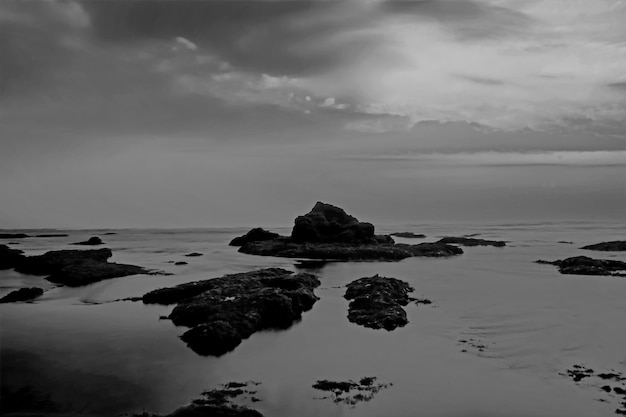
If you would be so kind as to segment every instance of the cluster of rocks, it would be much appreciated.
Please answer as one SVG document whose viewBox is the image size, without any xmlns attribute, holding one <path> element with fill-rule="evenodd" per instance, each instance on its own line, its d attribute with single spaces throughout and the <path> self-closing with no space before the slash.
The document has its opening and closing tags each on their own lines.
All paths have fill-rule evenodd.
<svg viewBox="0 0 626 417">
<path fill-rule="evenodd" d="M 481 239 L 466 237 L 444 237 L 435 243 L 444 244 L 455 244 L 472 247 L 475 246 L 487 246 L 502 247 L 506 246 L 506 241 L 498 241 Z"/>
<path fill-rule="evenodd" d="M 352 380 L 344 381 L 319 380 L 312 386 L 314 389 L 331 393 L 332 397 L 327 396 L 316 399 L 325 399 L 332 398 L 333 402 L 338 403 L 343 403 L 354 407 L 358 403 L 371 401 L 378 392 L 393 385 L 390 383 L 377 383 L 377 377 L 363 377 L 357 382 Z"/>
<path fill-rule="evenodd" d="M 313 290 L 321 284 L 315 276 L 305 273 L 298 274 L 279 268 L 269 268 L 250 272 L 228 275 L 218 278 L 182 284 L 174 287 L 155 290 L 144 295 L 142 299 L 145 304 L 177 304 L 168 318 L 176 325 L 191 327 L 181 337 L 193 351 L 201 355 L 219 356 L 233 349 L 255 332 L 266 329 L 285 329 L 301 318 L 302 313 L 311 309 L 318 299 Z"/>
<path fill-rule="evenodd" d="M 350 300 L 348 318 L 350 322 L 374 329 L 385 329 L 390 331 L 408 324 L 406 313 L 402 307 L 407 305 L 411 299 L 408 294 L 414 290 L 408 283 L 394 278 L 381 277 L 377 275 L 370 277 L 360 278 L 348 284 L 344 298 Z"/>
<path fill-rule="evenodd" d="M 564 260 L 549 261 L 541 260 L 536 261 L 536 263 L 553 265 L 557 266 L 561 274 L 592 275 L 623 276 L 626 276 L 626 262 L 614 260 L 609 260 L 595 259 L 584 256 L 565 258 Z"/>
<path fill-rule="evenodd" d="M 626 415 L 626 386 L 624 383 L 626 379 L 622 374 L 613 370 L 596 374 L 594 370 L 581 365 L 574 365 L 572 369 L 568 369 L 565 374 L 560 374 L 570 377 L 575 382 L 579 382 L 587 378 L 605 381 L 603 385 L 599 387 L 601 391 L 621 397 L 621 408 L 615 409 L 615 414 L 622 415 Z M 606 381 L 613 384 L 613 386 L 609 385 Z"/>
<path fill-rule="evenodd" d="M 235 238 L 229 244 L 233 246 L 240 246 L 240 252 L 254 255 L 349 261 L 396 261 L 415 256 L 444 257 L 462 254 L 462 249 L 443 243 L 422 243 L 418 245 L 398 244 L 389 235 L 376 235 L 374 227 L 371 223 L 361 222 L 340 208 L 318 201 L 310 212 L 295 219 L 291 236 L 282 236 L 256 227 L 245 235 Z"/>
<path fill-rule="evenodd" d="M 47 280 L 54 283 L 70 286 L 81 286 L 107 279 L 139 274 L 154 274 L 156 271 L 150 271 L 138 266 L 107 262 L 112 255 L 111 250 L 107 248 L 87 250 L 65 250 L 49 251 L 42 255 L 30 256 L 23 255 L 23 251 L 9 248 L 5 245 L 0 245 L 0 269 L 14 269 L 18 272 L 26 274 L 46 276 Z"/>
<path fill-rule="evenodd" d="M 626 241 L 611 241 L 609 242 L 603 242 L 582 247 L 581 249 L 599 251 L 626 251 Z"/>
</svg>

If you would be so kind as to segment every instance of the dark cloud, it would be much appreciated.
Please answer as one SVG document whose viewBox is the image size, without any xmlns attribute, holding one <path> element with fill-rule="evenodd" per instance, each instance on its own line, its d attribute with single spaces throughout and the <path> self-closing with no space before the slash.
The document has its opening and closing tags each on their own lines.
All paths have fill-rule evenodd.
<svg viewBox="0 0 626 417">
<path fill-rule="evenodd" d="M 285 1 L 180 0 L 176 1 L 111 0 L 107 1 L 85 1 L 84 6 L 92 16 L 95 32 L 103 39 L 115 42 L 143 39 L 170 39 L 177 36 L 185 37 L 201 47 L 208 49 L 233 65 L 247 70 L 275 74 L 307 74 L 335 65 L 351 50 L 366 50 L 376 39 L 364 37 L 357 39 L 334 42 L 324 42 L 328 38 L 354 27 L 359 27 L 367 17 L 357 13 L 343 15 L 341 19 L 337 19 L 335 13 L 346 13 L 341 2 L 309 0 Z"/>
<path fill-rule="evenodd" d="M 428 19 L 436 21 L 452 32 L 461 40 L 476 40 L 494 38 L 499 38 L 527 33 L 533 22 L 530 17 L 520 12 L 503 7 L 492 5 L 470 0 L 388 0 L 382 4 L 383 10 L 396 14 L 409 15 L 418 19 Z"/>
</svg>

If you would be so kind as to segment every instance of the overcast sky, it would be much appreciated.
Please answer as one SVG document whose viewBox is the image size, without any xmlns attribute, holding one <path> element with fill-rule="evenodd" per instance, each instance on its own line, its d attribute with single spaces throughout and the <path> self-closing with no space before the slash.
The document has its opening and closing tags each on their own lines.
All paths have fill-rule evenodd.
<svg viewBox="0 0 626 417">
<path fill-rule="evenodd" d="M 0 227 L 156 227 L 285 224 L 320 200 L 342 205 L 357 216 L 379 222 L 566 218 L 623 220 L 626 202 L 626 0 L 426 0 L 118 1 L 3 0 L 0 4 Z"/>
</svg>

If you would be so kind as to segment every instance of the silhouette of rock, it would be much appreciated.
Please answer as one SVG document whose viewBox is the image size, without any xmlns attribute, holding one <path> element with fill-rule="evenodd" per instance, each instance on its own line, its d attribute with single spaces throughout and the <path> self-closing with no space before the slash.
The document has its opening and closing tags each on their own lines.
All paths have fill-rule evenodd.
<svg viewBox="0 0 626 417">
<path fill-rule="evenodd" d="M 23 288 L 13 291 L 0 299 L 0 303 L 7 303 L 31 300 L 40 296 L 44 293 L 43 289 L 36 287 L 30 287 L 28 288 Z"/>
<path fill-rule="evenodd" d="M 92 246 L 104 244 L 104 242 L 98 237 L 95 236 L 90 238 L 86 241 L 78 242 L 72 244 L 75 245 L 94 245 Z"/>
<path fill-rule="evenodd" d="M 612 241 L 610 242 L 604 242 L 596 244 L 588 245 L 581 248 L 582 249 L 600 251 L 626 251 L 626 241 Z"/>
<path fill-rule="evenodd" d="M 361 278 L 348 284 L 344 298 L 350 300 L 348 316 L 349 321 L 369 328 L 391 330 L 406 325 L 408 321 L 403 306 L 407 305 L 410 300 L 408 294 L 414 290 L 406 282 L 393 278 L 381 277 L 377 275 L 370 277 Z"/>
<path fill-rule="evenodd" d="M 252 334 L 262 329 L 285 329 L 301 318 L 302 313 L 311 309 L 318 299 L 312 290 L 321 284 L 314 275 L 303 273 L 298 274 L 279 268 L 269 268 L 250 272 L 228 275 L 223 277 L 183 284 L 174 287 L 155 290 L 143 295 L 143 302 L 147 304 L 177 304 L 169 317 L 175 325 L 192 327 L 180 337 L 192 350 L 201 355 L 219 356 L 233 349 Z"/>
<path fill-rule="evenodd" d="M 67 237 L 70 235 L 66 234 L 38 234 L 31 237 L 40 238 L 44 238 L 61 237 Z"/>
<path fill-rule="evenodd" d="M 173 263 L 178 266 L 185 265 L 189 264 L 188 263 L 183 261 L 180 261 Z"/>
<path fill-rule="evenodd" d="M 441 239 L 436 243 L 449 244 L 457 244 L 465 246 L 488 246 L 503 247 L 507 245 L 504 241 L 498 241 L 479 239 L 475 238 L 461 237 L 445 237 Z"/>
<path fill-rule="evenodd" d="M 626 276 L 626 273 L 619 272 L 622 271 L 626 272 L 626 262 L 614 260 L 607 260 L 595 259 L 584 256 L 578 256 L 576 257 L 571 257 L 563 260 L 551 261 L 546 261 L 542 260 L 536 261 L 536 263 L 547 264 L 558 266 L 560 273 L 565 274 L 590 275 Z"/>
<path fill-rule="evenodd" d="M 27 234 L 19 233 L 14 234 L 8 233 L 1 233 L 0 235 L 0 239 L 18 239 L 32 237 L 28 235 Z"/>
<path fill-rule="evenodd" d="M 52 251 L 36 256 L 24 257 L 14 269 L 18 272 L 35 275 L 47 275 L 47 280 L 56 283 L 71 286 L 80 286 L 107 279 L 139 274 L 153 273 L 138 266 L 110 263 L 106 260 L 112 256 L 111 250 L 107 248 L 90 250 L 66 250 Z"/>
<path fill-rule="evenodd" d="M 235 238 L 228 244 L 231 246 L 241 246 L 245 244 L 250 242 L 254 242 L 270 240 L 280 237 L 279 234 L 267 231 L 261 228 L 254 228 L 244 235 Z"/>
<path fill-rule="evenodd" d="M 290 237 L 280 236 L 270 240 L 256 241 L 250 241 L 242 245 L 238 252 L 264 256 L 277 256 L 281 257 L 347 261 L 370 261 L 374 260 L 391 261 L 397 261 L 414 256 L 431 256 L 436 257 L 457 255 L 464 252 L 458 247 L 441 243 L 423 243 L 418 245 L 396 244 L 389 235 L 374 235 L 374 226 L 369 223 L 360 222 L 355 218 L 347 214 L 340 208 L 324 203 L 318 202 L 310 212 L 303 216 L 297 217 Z"/>
<path fill-rule="evenodd" d="M 427 237 L 423 234 L 416 234 L 412 232 L 395 232 L 397 233 L 392 233 L 389 235 L 394 236 L 395 236 L 403 238 L 423 238 Z"/>
<path fill-rule="evenodd" d="M 193 253 L 190 253 L 183 256 L 190 257 L 196 257 L 203 256 L 203 254 L 201 253 L 195 252 L 191 252 Z"/>
<path fill-rule="evenodd" d="M 26 256 L 23 255 L 23 251 L 11 248 L 6 245 L 0 244 L 0 270 L 4 270 L 14 268 L 20 264 Z"/>
</svg>

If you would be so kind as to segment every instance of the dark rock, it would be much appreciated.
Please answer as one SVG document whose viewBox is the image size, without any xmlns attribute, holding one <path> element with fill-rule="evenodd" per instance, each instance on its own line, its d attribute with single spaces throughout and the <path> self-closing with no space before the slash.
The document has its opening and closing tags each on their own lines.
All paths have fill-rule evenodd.
<svg viewBox="0 0 626 417">
<path fill-rule="evenodd" d="M 388 388 L 391 384 L 386 384 L 376 383 L 377 377 L 363 377 L 357 382 L 351 380 L 343 381 L 318 380 L 312 387 L 317 390 L 328 392 L 332 393 L 332 397 L 333 402 L 347 404 L 353 406 L 360 402 L 366 402 L 372 400 L 380 390 Z M 325 399 L 330 397 L 323 397 L 317 399 Z"/>
<path fill-rule="evenodd" d="M 615 412 L 615 414 L 622 415 L 626 415 L 626 409 L 616 409 Z"/>
<path fill-rule="evenodd" d="M 297 218 L 290 237 L 282 236 L 267 240 L 258 241 L 249 241 L 240 247 L 239 252 L 256 255 L 315 259 L 330 261 L 396 261 L 415 256 L 450 256 L 464 253 L 461 249 L 455 246 L 437 243 L 423 243 L 419 245 L 396 244 L 390 236 L 374 234 L 374 226 L 369 223 L 360 222 L 338 207 L 318 202 L 310 212 Z"/>
<path fill-rule="evenodd" d="M 26 301 L 31 300 L 40 296 L 44 293 L 43 289 L 36 287 L 31 287 L 27 288 L 22 288 L 18 290 L 13 291 L 0 299 L 0 303 L 8 303 L 13 302 Z"/>
<path fill-rule="evenodd" d="M 39 238 L 44 238 L 61 237 L 67 237 L 70 235 L 66 234 L 39 234 L 32 237 Z"/>
<path fill-rule="evenodd" d="M 613 390 L 612 389 L 610 386 L 606 385 L 604 386 L 602 386 L 601 389 L 602 390 L 606 392 L 610 392 L 609 393 Z"/>
<path fill-rule="evenodd" d="M 106 262 L 112 255 L 111 250 L 107 248 L 90 250 L 66 250 L 52 251 L 36 256 L 24 257 L 15 268 L 17 272 L 35 275 L 46 275 L 49 281 L 70 286 L 80 286 L 107 279 L 139 274 L 152 273 L 142 267 Z"/>
<path fill-rule="evenodd" d="M 193 404 L 182 408 L 181 408 L 166 416 L 169 417 L 263 417 L 263 415 L 257 411 L 246 407 L 228 406 L 198 405 Z"/>
<path fill-rule="evenodd" d="M 186 265 L 189 263 L 182 261 L 177 262 L 173 263 L 178 266 L 182 265 Z"/>
<path fill-rule="evenodd" d="M 118 233 L 114 232 L 105 232 L 107 233 L 103 233 L 103 235 L 115 235 Z"/>
<path fill-rule="evenodd" d="M 449 244 L 457 244 L 465 246 L 489 246 L 502 247 L 506 246 L 506 241 L 497 241 L 481 239 L 464 237 L 445 237 L 441 239 L 436 243 Z"/>
<path fill-rule="evenodd" d="M 25 258 L 23 251 L 11 248 L 6 245 L 0 244 L 0 270 L 2 270 L 14 268 L 20 264 Z"/>
<path fill-rule="evenodd" d="M 245 244 L 250 242 L 254 242 L 270 240 L 280 237 L 279 234 L 267 231 L 261 228 L 254 228 L 245 234 L 245 235 L 234 238 L 229 244 L 231 246 L 241 246 Z"/>
<path fill-rule="evenodd" d="M 416 234 L 412 232 L 398 232 L 394 233 L 391 233 L 391 236 L 395 236 L 403 238 L 423 238 L 427 237 L 423 234 Z"/>
<path fill-rule="evenodd" d="M 201 253 L 195 252 L 191 252 L 193 253 L 190 253 L 183 256 L 190 257 L 196 257 L 203 256 L 203 254 Z"/>
<path fill-rule="evenodd" d="M 292 232 L 291 237 L 294 242 L 311 242 L 315 243 L 328 242 L 374 243 L 374 226 L 370 223 L 360 222 L 354 217 L 349 215 L 342 209 L 329 204 L 317 202 L 310 212 L 302 216 L 297 216 Z"/>
<path fill-rule="evenodd" d="M 219 278 L 182 284 L 175 287 L 155 290 L 144 295 L 143 300 L 146 304 L 177 304 L 169 317 L 175 325 L 192 327 L 181 337 L 196 354 L 219 356 L 233 349 L 252 334 L 262 329 L 285 329 L 301 318 L 302 313 L 311 309 L 317 299 L 312 290 L 321 284 L 315 276 L 304 273 L 298 274 L 279 268 L 269 268 L 250 272 L 229 275 Z"/>
<path fill-rule="evenodd" d="M 414 290 L 406 282 L 393 278 L 376 276 L 362 278 L 348 284 L 344 298 L 350 300 L 348 316 L 349 321 L 372 329 L 385 329 L 390 331 L 408 324 L 406 313 L 402 307 L 407 305 L 410 299 L 408 294 Z"/>
<path fill-rule="evenodd" d="M 546 261 L 542 260 L 536 261 L 536 263 L 545 264 L 549 264 L 557 266 L 561 274 L 594 275 L 626 276 L 626 274 L 619 272 L 622 271 L 626 271 L 626 262 L 614 260 L 607 260 L 595 259 L 584 256 L 578 256 L 562 260 L 552 261 Z"/>
<path fill-rule="evenodd" d="M 596 244 L 588 245 L 581 248 L 582 249 L 600 251 L 626 251 L 626 241 L 612 241 L 610 242 L 604 242 Z"/>
<path fill-rule="evenodd" d="M 92 246 L 104 244 L 104 242 L 98 237 L 95 236 L 90 238 L 86 241 L 78 242 L 72 244 L 74 245 L 90 245 Z"/>
<path fill-rule="evenodd" d="M 618 387 L 614 387 L 613 390 L 616 394 L 621 395 L 626 395 L 626 389 L 625 389 Z"/>
<path fill-rule="evenodd" d="M 0 239 L 18 239 L 31 237 L 31 236 L 26 234 L 20 233 L 13 234 L 9 233 L 0 233 Z"/>
</svg>

